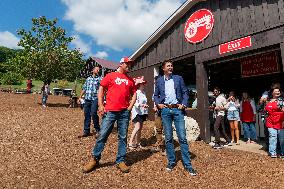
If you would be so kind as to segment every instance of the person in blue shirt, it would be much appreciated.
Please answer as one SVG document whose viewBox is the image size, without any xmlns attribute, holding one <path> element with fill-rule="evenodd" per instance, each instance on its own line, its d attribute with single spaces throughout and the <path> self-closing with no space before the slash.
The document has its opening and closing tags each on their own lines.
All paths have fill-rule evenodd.
<svg viewBox="0 0 284 189">
<path fill-rule="evenodd" d="M 173 141 L 173 130 L 172 123 L 174 122 L 181 150 L 183 164 L 185 169 L 190 175 L 195 176 L 197 175 L 196 171 L 192 167 L 189 149 L 189 146 L 187 142 L 185 124 L 184 115 L 185 117 L 185 108 L 188 107 L 188 102 L 189 98 L 188 94 L 188 90 L 185 85 L 184 81 L 182 77 L 178 75 L 173 75 L 173 65 L 171 61 L 166 61 L 162 63 L 162 67 L 164 74 L 163 76 L 158 78 L 155 85 L 154 97 L 154 101 L 157 106 L 161 111 L 162 120 L 165 136 L 165 141 L 168 164 L 166 168 L 167 171 L 172 171 L 176 164 L 176 158 Z"/>
<path fill-rule="evenodd" d="M 84 117 L 85 115 L 84 123 L 84 127 L 83 134 L 78 137 L 86 137 L 90 136 L 90 127 L 91 119 L 93 119 L 94 128 L 95 132 L 94 134 L 96 138 L 98 138 L 100 129 L 99 122 L 99 118 L 97 113 L 98 107 L 98 99 L 97 95 L 101 79 L 102 79 L 99 75 L 100 68 L 99 66 L 95 66 L 92 71 L 92 75 L 87 78 L 84 84 L 78 101 L 81 101 L 83 96 L 84 96 Z"/>
</svg>

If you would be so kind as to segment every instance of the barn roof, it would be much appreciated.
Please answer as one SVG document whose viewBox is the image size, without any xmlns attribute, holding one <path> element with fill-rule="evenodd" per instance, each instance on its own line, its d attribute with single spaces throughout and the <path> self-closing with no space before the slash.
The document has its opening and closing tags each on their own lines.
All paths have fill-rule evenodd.
<svg viewBox="0 0 284 189">
<path fill-rule="evenodd" d="M 85 77 L 85 78 L 92 74 L 92 69 L 96 66 L 100 65 L 101 67 L 106 69 L 106 71 L 112 71 L 116 70 L 119 66 L 119 63 L 114 62 L 107 60 L 95 57 L 90 57 L 86 62 L 86 63 L 83 69 L 81 70 L 80 75 L 81 77 Z"/>
<path fill-rule="evenodd" d="M 179 7 L 163 24 L 146 40 L 130 57 L 133 60 L 135 60 L 141 55 L 154 43 L 169 29 L 173 26 L 174 22 L 175 23 L 185 15 L 192 7 L 198 3 L 207 0 L 188 0 Z"/>
<path fill-rule="evenodd" d="M 91 58 L 103 67 L 106 68 L 113 70 L 116 70 L 118 68 L 119 64 L 119 63 L 114 62 L 107 60 L 95 57 L 91 57 Z"/>
</svg>

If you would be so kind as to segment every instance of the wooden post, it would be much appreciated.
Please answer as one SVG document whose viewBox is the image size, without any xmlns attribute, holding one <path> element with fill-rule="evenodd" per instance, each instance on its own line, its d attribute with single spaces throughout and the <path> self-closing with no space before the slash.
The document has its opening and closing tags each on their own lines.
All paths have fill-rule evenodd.
<svg viewBox="0 0 284 189">
<path fill-rule="evenodd" d="M 196 79 L 197 93 L 197 97 L 198 103 L 197 101 L 198 117 L 198 121 L 200 129 L 200 136 L 204 141 L 208 143 L 211 141 L 210 134 L 209 112 L 208 107 L 208 79 L 207 72 L 203 63 L 201 61 L 199 64 L 197 60 L 196 62 Z"/>
</svg>

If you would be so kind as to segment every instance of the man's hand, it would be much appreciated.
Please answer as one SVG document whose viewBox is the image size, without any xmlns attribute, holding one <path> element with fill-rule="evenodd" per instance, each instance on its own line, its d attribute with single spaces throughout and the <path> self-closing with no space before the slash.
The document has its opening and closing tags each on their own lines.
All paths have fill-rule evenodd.
<svg viewBox="0 0 284 189">
<path fill-rule="evenodd" d="M 256 115 L 254 114 L 253 118 L 253 122 L 256 122 Z"/>
<path fill-rule="evenodd" d="M 159 104 L 157 105 L 159 109 L 162 109 L 167 107 L 167 106 L 163 104 Z"/>
<path fill-rule="evenodd" d="M 100 107 L 99 105 L 98 112 L 100 116 L 103 116 L 105 108 L 103 108 L 105 107 L 101 105 Z"/>
<path fill-rule="evenodd" d="M 77 101 L 78 104 L 81 104 L 81 97 L 79 97 Z"/>
<path fill-rule="evenodd" d="M 260 100 L 260 104 L 262 104 L 266 102 L 267 100 L 267 98 L 261 98 Z"/>
<path fill-rule="evenodd" d="M 182 104 L 178 104 L 178 109 L 184 109 L 186 107 Z"/>
<path fill-rule="evenodd" d="M 156 112 L 158 111 L 158 108 L 155 106 L 154 105 L 153 111 Z"/>
<path fill-rule="evenodd" d="M 282 122 L 282 127 L 284 130 L 284 119 Z"/>
</svg>

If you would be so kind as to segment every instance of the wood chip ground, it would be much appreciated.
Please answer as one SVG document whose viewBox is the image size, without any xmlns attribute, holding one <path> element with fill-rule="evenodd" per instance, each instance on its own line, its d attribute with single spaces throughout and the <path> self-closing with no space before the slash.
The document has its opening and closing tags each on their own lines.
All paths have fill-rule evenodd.
<svg viewBox="0 0 284 189">
<path fill-rule="evenodd" d="M 264 155 L 229 149 L 214 150 L 208 145 L 202 142 L 191 142 L 190 147 L 192 154 L 192 162 L 198 173 L 198 177 L 190 177 L 183 169 L 179 150 L 177 151 L 178 157 L 177 167 L 171 173 L 165 172 L 166 157 L 159 153 L 154 153 L 147 149 L 128 152 L 127 157 L 127 162 L 131 167 L 131 172 L 127 174 L 120 173 L 113 165 L 116 156 L 117 146 L 117 134 L 115 130 L 110 136 L 102 156 L 101 167 L 89 174 L 83 174 L 81 170 L 82 166 L 91 159 L 91 150 L 95 141 L 94 137 L 80 139 L 76 138 L 82 132 L 84 115 L 80 108 L 68 108 L 68 97 L 49 96 L 47 109 L 42 109 L 40 105 L 40 95 L 29 95 L 0 93 L 0 184 L 0 188 L 172 188 L 280 188 L 284 188 L 284 160 L 270 158 Z M 145 125 L 143 132 L 143 143 L 149 146 L 154 142 L 152 135 L 153 122 L 148 121 Z M 129 136 L 133 126 L 129 126 Z"/>
</svg>

